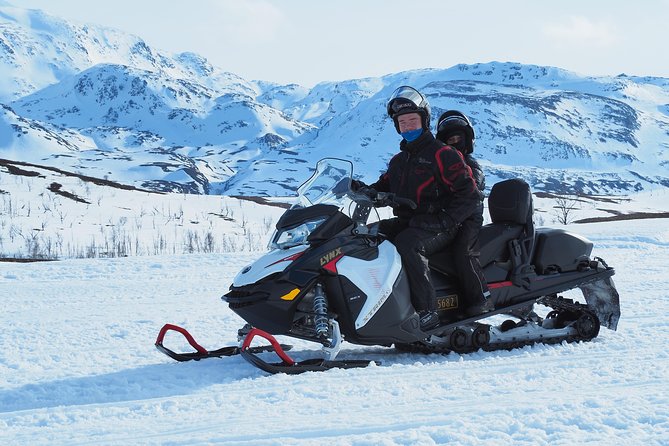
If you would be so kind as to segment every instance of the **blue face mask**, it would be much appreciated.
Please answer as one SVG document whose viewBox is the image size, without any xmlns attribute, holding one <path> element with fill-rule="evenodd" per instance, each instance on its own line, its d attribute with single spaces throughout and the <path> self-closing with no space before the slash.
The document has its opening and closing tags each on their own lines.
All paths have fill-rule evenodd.
<svg viewBox="0 0 669 446">
<path fill-rule="evenodd" d="M 402 137 L 409 142 L 411 142 L 417 139 L 423 133 L 423 129 L 419 127 L 419 129 L 409 131 L 401 133 Z"/>
</svg>

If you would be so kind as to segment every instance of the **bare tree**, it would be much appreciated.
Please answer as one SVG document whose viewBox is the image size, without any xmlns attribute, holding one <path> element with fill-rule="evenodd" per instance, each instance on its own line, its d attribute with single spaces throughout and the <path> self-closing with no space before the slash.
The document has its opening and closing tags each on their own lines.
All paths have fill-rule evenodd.
<svg viewBox="0 0 669 446">
<path fill-rule="evenodd" d="M 215 250 L 215 239 L 213 234 L 210 229 L 205 235 L 203 250 L 206 253 L 213 253 Z"/>
<path fill-rule="evenodd" d="M 566 225 L 573 221 L 573 215 L 574 211 L 578 208 L 578 204 L 577 200 L 564 196 L 560 196 L 555 199 L 555 204 L 554 208 L 556 209 L 555 213 L 559 223 Z"/>
</svg>

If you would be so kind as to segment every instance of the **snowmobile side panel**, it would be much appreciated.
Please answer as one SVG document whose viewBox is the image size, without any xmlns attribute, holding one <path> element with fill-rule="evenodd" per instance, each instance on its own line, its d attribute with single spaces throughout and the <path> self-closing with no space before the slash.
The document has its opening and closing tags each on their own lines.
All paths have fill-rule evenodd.
<svg viewBox="0 0 669 446">
<path fill-rule="evenodd" d="M 394 285 L 393 290 L 386 301 L 366 325 L 357 330 L 353 338 L 354 342 L 367 345 L 381 345 L 399 342 L 408 342 L 421 336 L 418 317 L 410 300 L 409 282 L 405 272 L 401 271 Z"/>
<path fill-rule="evenodd" d="M 372 261 L 367 261 L 346 256 L 337 262 L 337 269 L 339 274 L 346 277 L 360 288 L 367 298 L 355 322 L 355 328 L 359 329 L 368 323 L 392 293 L 393 287 L 402 268 L 401 259 L 397 251 L 390 242 L 385 241 L 378 246 L 378 258 Z"/>
</svg>

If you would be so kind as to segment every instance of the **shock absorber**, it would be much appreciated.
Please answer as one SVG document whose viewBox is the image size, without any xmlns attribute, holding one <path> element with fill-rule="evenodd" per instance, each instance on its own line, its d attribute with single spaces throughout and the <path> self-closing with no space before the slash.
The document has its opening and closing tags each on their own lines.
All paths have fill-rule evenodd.
<svg viewBox="0 0 669 446">
<path fill-rule="evenodd" d="M 314 290 L 313 304 L 313 308 L 315 315 L 314 321 L 315 323 L 315 329 L 318 336 L 322 338 L 326 338 L 328 334 L 327 300 L 321 283 L 317 283 Z"/>
</svg>

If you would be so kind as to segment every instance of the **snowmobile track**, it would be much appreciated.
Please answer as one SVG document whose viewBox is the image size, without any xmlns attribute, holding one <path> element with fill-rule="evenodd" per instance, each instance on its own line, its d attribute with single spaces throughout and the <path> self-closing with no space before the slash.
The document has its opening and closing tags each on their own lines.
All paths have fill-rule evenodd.
<svg viewBox="0 0 669 446">
<path fill-rule="evenodd" d="M 564 341 L 569 342 L 589 341 L 597 336 L 599 332 L 599 322 L 594 312 L 590 310 L 588 306 L 563 297 L 553 296 L 545 296 L 535 302 L 553 309 L 547 317 L 556 319 L 568 315 L 570 323 L 573 323 L 576 328 L 576 332 L 567 334 L 563 336 L 541 336 L 529 339 L 515 339 L 504 342 L 480 343 L 468 341 L 466 345 L 454 346 L 447 343 L 440 345 L 423 343 L 401 344 L 394 344 L 397 350 L 405 352 L 430 354 L 435 353 L 449 353 L 453 352 L 461 354 L 471 353 L 480 350 L 489 351 L 510 350 L 540 343 L 545 344 L 558 344 Z M 440 328 L 444 329 L 442 333 L 450 333 L 449 342 L 455 338 L 453 334 L 460 330 L 467 335 L 463 328 L 472 328 L 472 324 L 462 324 L 462 322 L 455 322 Z M 474 329 L 482 327 L 490 328 L 490 325 L 475 323 Z M 520 321 L 522 322 L 534 324 L 534 321 Z"/>
</svg>

